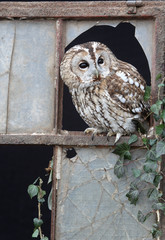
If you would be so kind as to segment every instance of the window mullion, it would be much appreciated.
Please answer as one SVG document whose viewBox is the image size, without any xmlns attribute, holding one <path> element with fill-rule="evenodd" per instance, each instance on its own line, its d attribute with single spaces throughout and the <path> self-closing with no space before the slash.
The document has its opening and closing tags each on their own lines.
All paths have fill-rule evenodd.
<svg viewBox="0 0 165 240">
<path fill-rule="evenodd" d="M 63 89 L 63 84 L 60 78 L 60 63 L 62 58 L 63 52 L 63 20 L 59 18 L 56 22 L 56 37 L 55 56 L 55 83 L 54 81 L 55 85 L 55 135 L 62 127 L 62 109 Z"/>
</svg>

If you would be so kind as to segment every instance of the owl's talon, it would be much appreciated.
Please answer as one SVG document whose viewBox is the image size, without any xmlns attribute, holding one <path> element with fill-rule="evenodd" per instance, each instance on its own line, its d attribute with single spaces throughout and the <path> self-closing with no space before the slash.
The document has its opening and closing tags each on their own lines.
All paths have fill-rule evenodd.
<svg viewBox="0 0 165 240">
<path fill-rule="evenodd" d="M 119 140 L 122 135 L 121 133 L 117 133 L 116 136 L 114 144 L 116 144 Z"/>
<path fill-rule="evenodd" d="M 88 128 L 86 129 L 85 129 L 84 133 L 86 134 L 90 134 L 90 133 L 94 134 L 98 131 L 94 128 Z"/>
<path fill-rule="evenodd" d="M 95 135 L 93 132 L 92 136 L 91 140 L 92 139 L 93 142 Z"/>
<path fill-rule="evenodd" d="M 88 128 L 83 132 L 86 134 L 92 133 L 92 141 L 93 141 L 95 136 L 99 134 L 104 132 L 104 131 L 99 129 L 93 128 Z"/>
<path fill-rule="evenodd" d="M 113 135 L 114 135 L 110 130 L 107 134 L 107 141 L 110 141 L 110 137 Z"/>
<path fill-rule="evenodd" d="M 107 133 L 107 141 L 109 142 L 110 141 L 110 137 Z"/>
</svg>

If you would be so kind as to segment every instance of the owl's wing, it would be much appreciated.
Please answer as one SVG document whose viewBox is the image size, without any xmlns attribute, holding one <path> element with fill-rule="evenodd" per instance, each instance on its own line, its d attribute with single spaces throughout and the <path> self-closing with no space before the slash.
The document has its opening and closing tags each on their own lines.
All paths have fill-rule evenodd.
<svg viewBox="0 0 165 240">
<path fill-rule="evenodd" d="M 107 89 L 111 97 L 116 103 L 117 105 L 126 111 L 129 112 L 136 114 L 140 113 L 144 115 L 147 115 L 149 111 L 149 104 L 145 103 L 143 99 L 146 85 L 146 83 L 142 76 L 139 74 L 136 68 L 129 64 L 121 61 L 119 61 L 120 63 L 120 67 L 115 71 L 111 71 L 114 72 L 114 73 L 106 79 Z"/>
</svg>

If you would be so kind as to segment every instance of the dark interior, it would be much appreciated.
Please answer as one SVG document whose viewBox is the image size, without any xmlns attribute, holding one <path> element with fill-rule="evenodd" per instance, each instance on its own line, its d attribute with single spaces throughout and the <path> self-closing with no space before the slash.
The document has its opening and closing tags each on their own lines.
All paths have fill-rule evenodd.
<svg viewBox="0 0 165 240">
<path fill-rule="evenodd" d="M 37 177 L 41 177 L 44 182 L 43 189 L 46 190 L 48 197 L 49 191 L 50 193 L 51 184 L 47 185 L 48 176 L 45 176 L 46 174 L 45 168 L 48 167 L 48 164 L 52 157 L 53 153 L 53 147 L 49 146 L 11 146 L 0 146 L 0 158 L 1 162 L 0 175 L 0 189 L 1 193 L 0 210 L 0 239 L 5 240 L 30 240 L 34 228 L 33 225 L 33 218 L 37 217 L 37 201 L 35 197 L 31 200 L 27 192 L 28 185 L 32 184 Z M 42 205 L 43 221 L 44 221 L 43 228 L 43 232 L 46 236 L 50 237 L 50 223 L 51 213 L 47 206 L 47 197 L 45 198 L 46 202 Z"/>
</svg>

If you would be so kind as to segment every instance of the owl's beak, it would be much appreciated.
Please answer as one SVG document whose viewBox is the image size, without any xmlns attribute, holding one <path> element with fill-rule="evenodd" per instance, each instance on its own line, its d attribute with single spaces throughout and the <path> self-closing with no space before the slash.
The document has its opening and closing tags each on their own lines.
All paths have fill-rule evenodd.
<svg viewBox="0 0 165 240">
<path fill-rule="evenodd" d="M 97 69 L 95 69 L 94 74 L 94 75 L 98 80 L 99 74 L 99 73 Z"/>
</svg>

